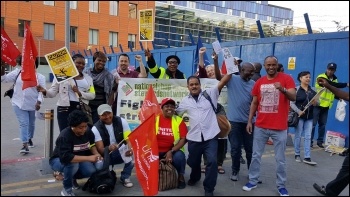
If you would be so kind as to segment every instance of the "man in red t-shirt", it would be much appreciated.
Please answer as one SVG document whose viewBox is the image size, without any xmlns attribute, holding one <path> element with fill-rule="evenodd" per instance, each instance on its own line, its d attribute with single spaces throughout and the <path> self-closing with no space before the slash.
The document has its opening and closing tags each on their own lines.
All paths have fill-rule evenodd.
<svg viewBox="0 0 350 197">
<path fill-rule="evenodd" d="M 176 169 L 178 173 L 178 188 L 183 190 L 186 186 L 184 177 L 186 164 L 186 159 L 183 148 L 186 143 L 187 127 L 182 118 L 173 114 L 175 114 L 175 100 L 168 98 L 164 98 L 161 103 L 161 107 L 162 113 L 156 117 L 156 126 L 159 156 L 160 159 L 164 159 L 168 163 L 172 163 Z"/>
<path fill-rule="evenodd" d="M 269 137 L 272 137 L 275 153 L 275 157 L 277 164 L 276 173 L 277 179 L 276 184 L 278 191 L 281 196 L 288 196 L 288 192 L 285 187 L 286 177 L 286 166 L 285 153 L 287 137 L 287 120 L 290 101 L 295 101 L 296 97 L 295 82 L 291 76 L 277 71 L 278 65 L 278 61 L 276 57 L 272 56 L 267 56 L 264 61 L 264 65 L 267 75 L 257 80 L 252 90 L 253 102 L 252 100 L 247 126 L 247 131 L 250 135 L 252 132 L 252 120 L 255 114 L 256 114 L 253 142 L 253 152 L 251 164 L 249 170 L 249 181 L 243 188 L 243 190 L 248 191 L 257 187 L 258 180 L 260 173 L 261 157 L 264 151 L 265 145 Z"/>
</svg>

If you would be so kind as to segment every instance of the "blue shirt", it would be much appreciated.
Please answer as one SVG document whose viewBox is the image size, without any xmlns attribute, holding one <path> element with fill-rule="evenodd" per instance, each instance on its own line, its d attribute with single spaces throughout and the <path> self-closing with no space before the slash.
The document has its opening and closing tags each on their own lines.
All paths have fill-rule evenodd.
<svg viewBox="0 0 350 197">
<path fill-rule="evenodd" d="M 201 134 L 203 134 L 204 141 L 206 141 L 214 138 L 220 131 L 217 121 L 216 115 L 209 101 L 204 97 L 202 91 L 198 98 L 198 102 L 196 102 L 194 98 L 189 94 L 188 96 L 184 97 L 180 103 L 178 109 L 177 107 L 176 111 L 181 117 L 185 113 L 187 113 L 189 120 L 189 131 L 185 139 L 193 141 L 202 142 Z M 212 101 L 215 107 L 218 101 L 219 93 L 218 86 L 211 88 L 205 90 L 211 98 Z"/>
<path fill-rule="evenodd" d="M 246 123 L 248 122 L 250 107 L 252 101 L 252 97 L 251 92 L 253 87 L 255 83 L 253 80 L 246 81 L 242 79 L 240 75 L 232 75 L 232 77 L 228 83 L 227 84 L 227 96 L 228 98 L 227 109 L 226 113 L 229 121 L 235 122 Z"/>
</svg>

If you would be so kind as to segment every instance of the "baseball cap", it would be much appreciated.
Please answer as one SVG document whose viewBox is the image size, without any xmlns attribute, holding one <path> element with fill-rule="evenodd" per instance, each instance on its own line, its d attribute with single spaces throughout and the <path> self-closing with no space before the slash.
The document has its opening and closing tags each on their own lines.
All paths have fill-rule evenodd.
<svg viewBox="0 0 350 197">
<path fill-rule="evenodd" d="M 175 101 L 173 99 L 169 98 L 164 98 L 161 103 L 161 107 L 162 109 L 163 105 L 170 103 L 174 105 L 175 105 Z"/>
<path fill-rule="evenodd" d="M 112 109 L 110 105 L 106 104 L 104 104 L 100 105 L 97 109 L 98 116 L 99 115 L 101 115 L 105 112 L 112 112 Z"/>
<path fill-rule="evenodd" d="M 337 68 L 337 64 L 333 63 L 329 63 L 327 66 L 327 69 L 332 69 L 336 70 Z"/>
</svg>

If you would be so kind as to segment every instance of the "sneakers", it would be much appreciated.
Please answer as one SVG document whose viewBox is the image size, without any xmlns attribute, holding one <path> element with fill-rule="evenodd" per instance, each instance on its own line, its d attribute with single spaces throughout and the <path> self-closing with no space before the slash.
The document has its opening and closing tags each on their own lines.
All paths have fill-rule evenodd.
<svg viewBox="0 0 350 197">
<path fill-rule="evenodd" d="M 250 191 L 258 186 L 256 185 L 254 185 L 248 182 L 245 186 L 244 185 L 242 189 L 245 191 Z"/>
<path fill-rule="evenodd" d="M 75 196 L 75 194 L 71 191 L 66 191 L 64 188 L 61 192 L 61 196 Z"/>
<path fill-rule="evenodd" d="M 133 183 L 129 180 L 131 179 L 126 179 L 123 181 L 124 180 L 120 180 L 121 184 L 122 182 L 124 186 L 128 188 L 129 188 L 133 187 Z"/>
<path fill-rule="evenodd" d="M 316 165 L 317 163 L 311 160 L 311 158 L 304 158 L 303 162 L 310 165 Z"/>
<path fill-rule="evenodd" d="M 295 155 L 295 161 L 297 162 L 301 162 L 301 160 L 300 155 Z"/>
<path fill-rule="evenodd" d="M 24 153 L 25 154 L 29 153 L 29 151 L 28 146 L 27 148 L 24 144 L 22 148 L 20 151 L 20 153 Z"/>
<path fill-rule="evenodd" d="M 78 184 L 76 179 L 73 179 L 73 185 L 74 186 L 71 188 L 75 190 L 80 189 L 80 185 Z"/>
<path fill-rule="evenodd" d="M 320 148 L 324 148 L 323 144 L 320 142 L 318 144 L 317 142 L 317 146 Z"/>
<path fill-rule="evenodd" d="M 231 180 L 234 181 L 238 181 L 238 175 L 239 173 L 237 172 L 233 172 L 230 177 Z"/>
<path fill-rule="evenodd" d="M 28 147 L 33 148 L 34 148 L 34 147 L 33 143 L 31 139 L 29 139 L 28 143 Z"/>
<path fill-rule="evenodd" d="M 282 188 L 278 189 L 278 191 L 281 197 L 282 196 L 289 196 L 288 192 L 285 188 Z"/>
</svg>

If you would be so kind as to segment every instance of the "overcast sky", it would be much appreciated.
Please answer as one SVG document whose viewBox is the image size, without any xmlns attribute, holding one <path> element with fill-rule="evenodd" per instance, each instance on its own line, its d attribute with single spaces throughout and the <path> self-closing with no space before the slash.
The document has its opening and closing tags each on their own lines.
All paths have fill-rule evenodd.
<svg viewBox="0 0 350 197">
<path fill-rule="evenodd" d="M 304 19 L 304 14 L 308 13 L 311 24 L 312 29 L 318 30 L 321 28 L 326 32 L 333 32 L 337 31 L 336 25 L 333 20 L 340 22 L 342 26 L 349 26 L 349 1 L 290 1 L 268 1 L 269 4 L 290 8 L 294 11 L 294 23 L 293 21 L 294 26 L 302 27 L 306 28 L 305 20 Z M 349 28 L 346 30 L 349 31 Z"/>
</svg>

